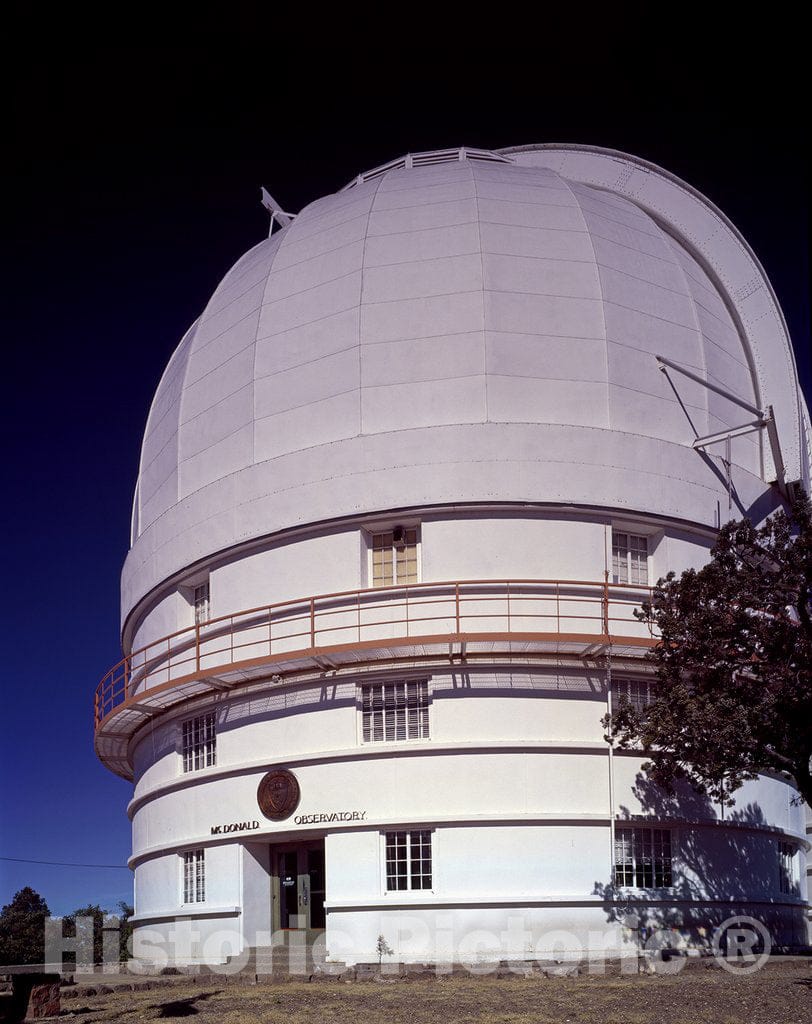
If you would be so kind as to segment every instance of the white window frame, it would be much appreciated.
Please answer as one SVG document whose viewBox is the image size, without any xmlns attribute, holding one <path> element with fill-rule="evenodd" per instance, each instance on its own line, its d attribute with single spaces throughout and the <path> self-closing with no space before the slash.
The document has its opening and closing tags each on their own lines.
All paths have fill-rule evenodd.
<svg viewBox="0 0 812 1024">
<path fill-rule="evenodd" d="M 795 896 L 800 895 L 798 863 L 798 848 L 796 844 L 779 839 L 778 846 L 778 858 L 779 892 L 784 895 Z"/>
<path fill-rule="evenodd" d="M 615 828 L 615 848 L 613 852 L 613 866 L 614 884 L 617 888 L 625 890 L 660 890 L 673 888 L 674 884 L 675 853 L 677 844 L 677 832 L 674 828 L 658 826 L 647 826 L 630 823 L 616 823 Z M 622 837 L 622 833 L 632 833 L 631 851 L 631 860 L 619 857 L 619 844 L 627 841 Z M 651 859 L 650 876 L 651 885 L 645 877 L 646 868 L 647 840 Z M 626 875 L 630 870 L 632 881 L 621 880 L 619 876 L 621 870 Z M 664 841 L 667 835 L 667 856 L 663 855 Z M 657 861 L 658 851 L 662 865 L 658 872 Z M 658 874 L 663 877 L 663 881 L 657 882 Z M 626 845 L 622 849 L 630 849 Z"/>
<path fill-rule="evenodd" d="M 182 720 L 180 727 L 180 740 L 181 770 L 183 774 L 200 771 L 217 765 L 217 743 L 216 714 L 212 711 Z"/>
<path fill-rule="evenodd" d="M 385 895 L 423 894 L 435 892 L 436 864 L 436 831 L 429 827 L 413 827 L 400 829 L 389 829 L 381 833 L 381 866 L 382 890 Z M 399 837 L 404 837 L 404 848 L 405 858 L 402 862 L 405 866 L 405 874 L 406 886 L 402 888 L 389 888 L 389 861 L 390 842 L 397 842 Z M 420 836 L 419 842 L 428 844 L 428 854 L 429 870 L 426 876 L 419 866 L 417 872 L 412 871 L 416 861 L 413 856 L 414 852 L 413 836 Z M 416 884 L 427 880 L 429 885 Z"/>
<path fill-rule="evenodd" d="M 211 617 L 211 606 L 210 581 L 208 578 L 192 587 L 192 601 L 194 613 L 194 621 L 197 626 L 208 621 Z"/>
<path fill-rule="evenodd" d="M 371 745 L 391 743 L 426 742 L 431 738 L 431 718 L 432 692 L 429 678 L 393 680 L 358 684 L 357 692 L 358 714 L 358 740 L 363 745 Z M 376 738 L 376 731 L 383 734 Z M 368 724 L 367 715 L 372 716 Z M 375 716 L 381 716 L 376 723 Z M 399 716 L 403 726 L 398 723 Z M 381 691 L 378 695 L 373 691 Z M 398 732 L 406 734 L 398 736 Z"/>
<path fill-rule="evenodd" d="M 648 533 L 634 532 L 632 528 L 620 525 L 612 525 L 611 530 L 611 577 L 613 583 L 646 587 L 650 585 L 651 537 Z M 638 564 L 632 560 L 634 551 L 640 551 L 640 541 L 645 544 L 645 571 L 641 574 L 637 568 Z M 622 536 L 624 540 L 622 547 L 626 550 L 621 564 L 620 560 L 621 556 L 615 552 L 621 547 L 620 539 Z M 642 575 L 644 579 L 632 579 L 636 575 Z"/>
<path fill-rule="evenodd" d="M 651 679 L 627 677 L 612 679 L 613 700 L 612 704 L 615 710 L 623 703 L 629 703 L 639 714 L 643 714 L 645 707 L 655 699 L 655 687 Z"/>
<path fill-rule="evenodd" d="M 185 851 L 180 854 L 181 878 L 181 905 L 187 905 L 206 902 L 206 879 L 205 848 L 200 848 Z"/>
<path fill-rule="evenodd" d="M 385 587 L 408 586 L 420 583 L 422 579 L 421 564 L 421 532 L 419 523 L 399 523 L 393 524 L 371 526 L 366 529 L 367 561 L 367 584 L 370 589 L 380 589 Z M 375 581 L 375 561 L 376 539 L 394 534 L 399 528 L 407 534 L 414 534 L 415 571 L 413 579 L 399 579 L 397 571 L 397 554 L 398 548 L 393 542 L 389 549 L 392 559 L 392 583 Z"/>
</svg>

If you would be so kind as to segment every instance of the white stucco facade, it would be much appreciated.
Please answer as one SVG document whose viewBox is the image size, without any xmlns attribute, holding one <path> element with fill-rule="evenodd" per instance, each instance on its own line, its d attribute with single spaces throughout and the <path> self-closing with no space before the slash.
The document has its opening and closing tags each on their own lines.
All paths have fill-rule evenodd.
<svg viewBox="0 0 812 1024">
<path fill-rule="evenodd" d="M 149 413 L 133 510 L 132 544 L 122 575 L 122 627 L 127 663 L 105 681 L 97 699 L 97 751 L 110 768 L 131 779 L 137 956 L 150 959 L 173 938 L 175 959 L 214 960 L 260 945 L 282 929 L 320 935 L 329 959 L 375 961 L 379 934 L 402 960 L 576 955 L 602 938 L 611 953 L 635 946 L 624 917 L 632 904 L 650 926 L 674 927 L 674 943 L 699 943 L 704 930 L 737 912 L 758 916 L 783 946 L 805 942 L 806 843 L 804 814 L 788 781 L 761 776 L 722 809 L 688 791 L 669 799 L 645 782 L 638 757 L 609 750 L 600 721 L 614 700 L 652 682 L 644 654 L 652 639 L 632 614 L 660 575 L 704 563 L 719 524 L 745 513 L 760 521 L 810 478 L 809 425 L 783 317 L 762 268 L 734 227 L 707 200 L 666 172 L 633 157 L 588 147 L 538 146 L 487 153 L 461 150 L 403 158 L 319 199 L 236 262 L 170 360 Z M 275 769 L 295 775 L 300 801 L 277 821 L 259 809 L 258 786 Z M 402 728 L 403 737 L 372 736 L 375 694 L 383 730 Z M 736 433 L 756 417 L 762 428 Z"/>
</svg>

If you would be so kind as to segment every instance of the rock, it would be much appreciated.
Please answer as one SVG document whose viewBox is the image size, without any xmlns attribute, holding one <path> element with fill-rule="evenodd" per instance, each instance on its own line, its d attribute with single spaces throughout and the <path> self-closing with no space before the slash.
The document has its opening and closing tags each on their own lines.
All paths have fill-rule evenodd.
<svg viewBox="0 0 812 1024">
<path fill-rule="evenodd" d="M 26 1014 L 27 1019 L 36 1019 L 60 1015 L 60 989 L 59 980 L 40 983 L 35 983 L 30 989 Z"/>
<path fill-rule="evenodd" d="M 547 978 L 560 977 L 577 977 L 580 973 L 580 967 L 577 965 L 557 965 L 543 968 L 542 972 Z"/>
</svg>

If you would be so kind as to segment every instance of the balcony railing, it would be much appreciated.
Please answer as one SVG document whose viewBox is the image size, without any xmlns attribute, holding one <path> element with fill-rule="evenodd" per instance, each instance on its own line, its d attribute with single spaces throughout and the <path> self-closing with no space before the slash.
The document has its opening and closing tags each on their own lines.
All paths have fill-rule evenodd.
<svg viewBox="0 0 812 1024">
<path fill-rule="evenodd" d="M 648 647 L 654 641 L 648 626 L 634 617 L 634 610 L 651 597 L 650 587 L 572 580 L 468 580 L 404 585 L 327 594 L 262 606 L 211 619 L 167 635 L 129 654 L 105 674 L 95 693 L 94 716 L 96 730 L 119 706 L 148 702 L 151 692 L 166 691 L 198 679 L 226 675 L 268 664 L 269 673 L 276 664 L 285 671 L 299 662 L 382 650 L 445 643 L 491 644 L 506 641 L 509 646 L 557 643 L 586 649 L 593 644 L 616 642 Z"/>
</svg>

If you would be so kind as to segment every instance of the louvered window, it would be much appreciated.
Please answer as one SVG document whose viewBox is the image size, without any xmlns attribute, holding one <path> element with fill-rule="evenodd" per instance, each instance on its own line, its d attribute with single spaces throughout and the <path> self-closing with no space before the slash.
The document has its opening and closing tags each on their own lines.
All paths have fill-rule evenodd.
<svg viewBox="0 0 812 1024">
<path fill-rule="evenodd" d="M 183 772 L 189 772 L 216 765 L 216 740 L 215 717 L 213 712 L 184 721 L 182 727 L 182 742 Z"/>
<path fill-rule="evenodd" d="M 429 702 L 428 681 L 414 681 L 362 686 L 361 692 L 363 742 L 388 742 L 411 739 L 425 739 L 429 737 Z"/>
<path fill-rule="evenodd" d="M 797 860 L 796 855 L 796 848 L 793 844 L 785 842 L 779 842 L 779 889 L 782 894 L 793 895 L 799 895 L 799 888 L 796 867 Z"/>
</svg>

